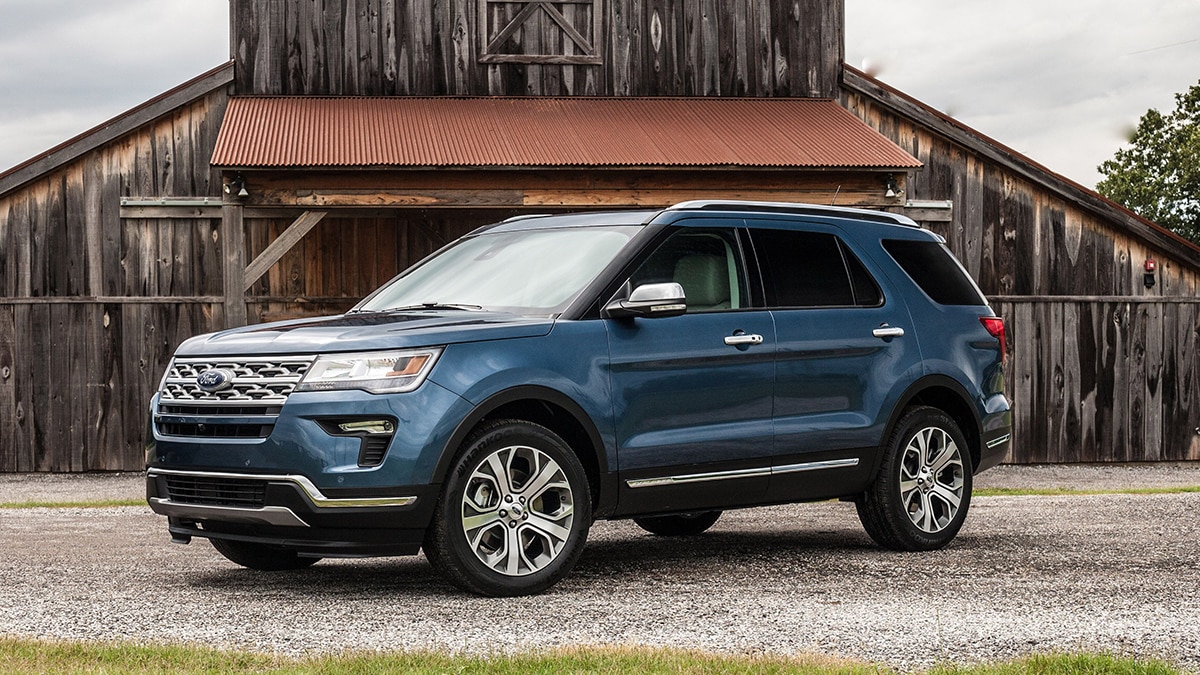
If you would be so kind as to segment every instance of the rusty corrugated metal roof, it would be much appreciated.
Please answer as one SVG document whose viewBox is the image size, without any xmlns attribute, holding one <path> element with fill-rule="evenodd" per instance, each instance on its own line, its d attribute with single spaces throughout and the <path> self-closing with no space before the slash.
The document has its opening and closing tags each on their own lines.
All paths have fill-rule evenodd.
<svg viewBox="0 0 1200 675">
<path fill-rule="evenodd" d="M 231 99 L 212 159 L 213 165 L 239 168 L 308 167 L 740 167 L 900 169 L 920 167 L 919 161 L 829 99 L 497 97 L 477 98 L 339 97 L 247 97 Z"/>
</svg>

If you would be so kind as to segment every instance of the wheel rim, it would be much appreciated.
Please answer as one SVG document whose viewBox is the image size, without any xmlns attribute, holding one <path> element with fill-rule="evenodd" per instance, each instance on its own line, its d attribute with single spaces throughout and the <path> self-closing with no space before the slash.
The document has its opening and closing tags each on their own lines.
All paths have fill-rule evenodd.
<svg viewBox="0 0 1200 675">
<path fill-rule="evenodd" d="M 939 532 L 949 526 L 959 512 L 965 487 L 964 474 L 961 452 L 954 440 L 944 429 L 937 427 L 927 427 L 917 432 L 905 447 L 903 459 L 901 463 L 900 492 L 902 503 L 909 518 L 916 527 L 927 533 Z"/>
<path fill-rule="evenodd" d="M 483 564 L 494 571 L 507 576 L 525 576 L 542 570 L 559 556 L 571 534 L 574 517 L 572 489 L 562 468 L 546 453 L 528 446 L 511 446 L 494 451 L 480 463 L 468 479 L 462 502 L 462 528 L 470 549 Z"/>
</svg>

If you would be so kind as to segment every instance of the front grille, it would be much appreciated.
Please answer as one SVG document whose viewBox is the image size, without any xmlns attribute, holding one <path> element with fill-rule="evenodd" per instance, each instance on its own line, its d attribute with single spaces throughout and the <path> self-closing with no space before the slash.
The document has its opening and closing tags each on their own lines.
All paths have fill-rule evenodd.
<svg viewBox="0 0 1200 675">
<path fill-rule="evenodd" d="M 208 438 L 268 438 L 274 428 L 274 424 L 226 424 L 192 423 L 166 421 L 159 419 L 158 424 L 159 432 L 164 435 L 173 436 Z"/>
<path fill-rule="evenodd" d="M 159 398 L 164 403 L 194 403 L 202 405 L 255 404 L 270 406 L 281 406 L 314 361 L 314 356 L 257 358 L 237 357 L 226 359 L 192 358 L 176 358 L 171 363 Z M 197 377 L 204 372 L 219 369 L 231 370 L 234 376 L 229 388 L 216 392 L 206 392 L 198 386 Z"/>
<path fill-rule="evenodd" d="M 176 358 L 171 362 L 160 393 L 156 422 L 159 434 L 171 436 L 215 438 L 264 438 L 269 436 L 282 407 L 315 359 L 312 355 L 296 356 L 201 358 Z M 227 386 L 220 391 L 210 392 L 200 388 L 197 377 L 210 370 L 222 370 L 229 377 Z"/>
<path fill-rule="evenodd" d="M 265 503 L 266 481 L 259 480 L 181 476 L 166 476 L 166 482 L 168 496 L 172 502 L 213 506 L 225 506 L 249 508 L 261 508 Z"/>
</svg>

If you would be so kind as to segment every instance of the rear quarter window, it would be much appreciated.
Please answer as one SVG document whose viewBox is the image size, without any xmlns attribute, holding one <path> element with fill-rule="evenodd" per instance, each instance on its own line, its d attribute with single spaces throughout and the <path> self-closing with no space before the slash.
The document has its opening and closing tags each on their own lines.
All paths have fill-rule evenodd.
<svg viewBox="0 0 1200 675">
<path fill-rule="evenodd" d="M 942 243 L 931 241 L 903 240 L 885 240 L 882 246 L 924 292 L 939 305 L 986 305 L 986 301 L 973 281 L 950 251 Z"/>
</svg>

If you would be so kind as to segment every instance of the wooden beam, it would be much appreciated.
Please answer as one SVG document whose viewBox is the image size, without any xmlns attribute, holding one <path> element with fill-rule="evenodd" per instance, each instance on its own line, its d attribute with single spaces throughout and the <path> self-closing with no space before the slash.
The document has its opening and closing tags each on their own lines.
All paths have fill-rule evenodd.
<svg viewBox="0 0 1200 675">
<path fill-rule="evenodd" d="M 223 296 L 42 296 L 40 297 L 0 297 L 0 307 L 16 305 L 89 305 L 102 304 L 135 305 L 160 304 L 165 305 L 194 304 L 221 304 L 225 301 Z"/>
<path fill-rule="evenodd" d="M 276 239 L 245 268 L 243 284 L 243 291 L 249 290 L 251 286 L 289 251 L 314 227 L 327 215 L 328 211 L 307 211 L 302 214 Z"/>
<path fill-rule="evenodd" d="M 221 244 L 222 251 L 224 296 L 223 303 L 225 328 L 231 328 L 245 325 L 247 321 L 244 278 L 245 274 L 245 236 L 243 207 L 238 204 L 227 204 L 222 207 Z"/>
<path fill-rule="evenodd" d="M 120 219 L 214 219 L 222 217 L 222 206 L 218 205 L 208 206 L 162 206 L 120 206 Z"/>
<path fill-rule="evenodd" d="M 284 206 L 301 206 L 325 208 L 362 208 L 383 207 L 458 208 L 593 207 L 665 206 L 692 199 L 718 199 L 772 201 L 794 201 L 843 206 L 895 206 L 895 200 L 884 197 L 882 188 L 872 185 L 868 187 L 850 186 L 839 188 L 835 185 L 816 188 L 777 188 L 771 189 L 700 186 L 693 187 L 679 186 L 652 188 L 535 187 L 511 189 L 396 189 L 272 190 L 260 194 L 263 201 Z"/>
</svg>

